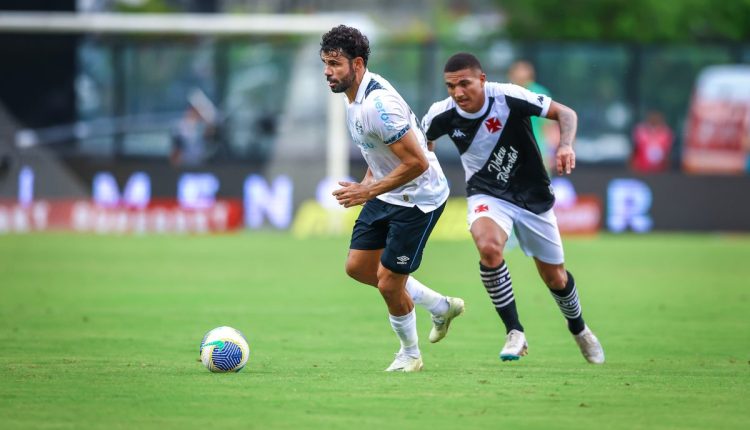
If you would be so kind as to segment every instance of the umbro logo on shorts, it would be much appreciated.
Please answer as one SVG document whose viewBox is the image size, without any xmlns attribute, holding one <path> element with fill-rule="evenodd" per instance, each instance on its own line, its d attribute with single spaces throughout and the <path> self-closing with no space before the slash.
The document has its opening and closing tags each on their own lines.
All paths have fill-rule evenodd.
<svg viewBox="0 0 750 430">
<path fill-rule="evenodd" d="M 400 256 L 396 258 L 398 260 L 397 264 L 407 264 L 410 258 L 407 256 Z"/>
</svg>

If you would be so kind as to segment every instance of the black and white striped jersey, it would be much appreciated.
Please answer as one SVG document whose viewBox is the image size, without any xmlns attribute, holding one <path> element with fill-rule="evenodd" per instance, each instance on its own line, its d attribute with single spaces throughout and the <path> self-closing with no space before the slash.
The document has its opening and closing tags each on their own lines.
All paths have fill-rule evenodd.
<svg viewBox="0 0 750 430">
<path fill-rule="evenodd" d="M 532 131 L 530 116 L 546 116 L 551 100 L 548 96 L 531 92 L 517 85 L 486 82 L 485 87 L 485 104 L 477 113 L 469 113 L 461 110 L 450 97 L 433 104 L 422 120 L 427 139 L 433 141 L 444 135 L 448 135 L 458 149 L 465 172 L 467 195 L 486 194 L 505 200 L 537 214 L 550 210 L 554 203 L 554 196 L 549 177 Z"/>
</svg>

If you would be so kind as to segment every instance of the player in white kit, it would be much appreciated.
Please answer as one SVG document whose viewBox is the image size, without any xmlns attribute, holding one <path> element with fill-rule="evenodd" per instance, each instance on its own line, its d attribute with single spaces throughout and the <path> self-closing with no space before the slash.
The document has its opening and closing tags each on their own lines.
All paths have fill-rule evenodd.
<svg viewBox="0 0 750 430">
<path fill-rule="evenodd" d="M 410 275 L 419 267 L 426 242 L 442 212 L 449 194 L 447 181 L 434 154 L 428 150 L 426 140 L 417 119 L 401 96 L 386 80 L 368 70 L 369 40 L 356 29 L 342 25 L 332 29 L 322 37 L 320 53 L 329 87 L 335 93 L 345 93 L 346 99 L 348 128 L 353 141 L 358 145 L 368 165 L 368 171 L 360 183 L 340 182 L 341 188 L 333 192 L 339 203 L 345 207 L 364 205 L 354 227 L 346 264 L 347 274 L 360 282 L 377 287 L 387 305 L 390 323 L 401 343 L 400 349 L 387 371 L 413 372 L 421 370 L 423 366 L 416 328 L 415 304 L 423 305 L 432 315 L 433 325 L 429 338 L 431 342 L 438 342 L 445 336 L 453 318 L 464 312 L 463 300 L 442 295 L 426 287 Z"/>
</svg>

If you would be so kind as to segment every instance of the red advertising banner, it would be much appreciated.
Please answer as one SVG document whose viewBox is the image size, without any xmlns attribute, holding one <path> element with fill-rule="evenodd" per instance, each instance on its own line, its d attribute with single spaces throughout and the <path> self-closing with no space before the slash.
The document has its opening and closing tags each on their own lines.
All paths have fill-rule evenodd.
<svg viewBox="0 0 750 430">
<path fill-rule="evenodd" d="M 683 157 L 683 166 L 686 171 L 693 173 L 718 173 L 739 174 L 744 172 L 746 165 L 746 149 L 743 144 L 746 139 L 750 139 L 750 106 L 740 103 L 696 100 L 693 104 L 690 113 Z"/>
<path fill-rule="evenodd" d="M 45 200 L 35 201 L 27 205 L 21 205 L 13 201 L 0 201 L 0 233 L 26 232 L 56 230 L 101 233 L 204 233 L 225 232 L 242 228 L 242 204 L 240 199 L 218 200 L 209 208 L 191 209 L 182 208 L 175 199 L 156 199 L 143 208 L 131 208 L 119 206 L 111 207 L 100 206 L 88 200 L 64 200 Z"/>
<path fill-rule="evenodd" d="M 717 65 L 705 68 L 698 76 L 688 116 L 682 162 L 685 171 L 693 173 L 741 174 L 747 169 L 748 150 L 750 152 L 750 67 L 746 65 Z"/>
<path fill-rule="evenodd" d="M 554 210 L 557 219 L 559 229 L 562 235 L 569 234 L 595 234 L 601 229 L 603 215 L 602 203 L 598 197 L 586 195 L 584 196 L 578 196 L 574 203 L 566 205 L 555 205 Z"/>
</svg>

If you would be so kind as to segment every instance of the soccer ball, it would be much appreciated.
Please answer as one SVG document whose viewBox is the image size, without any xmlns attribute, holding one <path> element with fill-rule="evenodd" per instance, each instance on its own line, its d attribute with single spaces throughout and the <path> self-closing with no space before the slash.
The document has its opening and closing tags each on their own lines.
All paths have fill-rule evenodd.
<svg viewBox="0 0 750 430">
<path fill-rule="evenodd" d="M 248 361 L 249 353 L 249 346 L 246 338 L 241 332 L 231 327 L 225 326 L 221 326 L 206 333 L 201 342 L 199 350 L 202 362 L 209 371 L 218 373 L 229 372 L 237 372 L 243 369 Z"/>
</svg>

